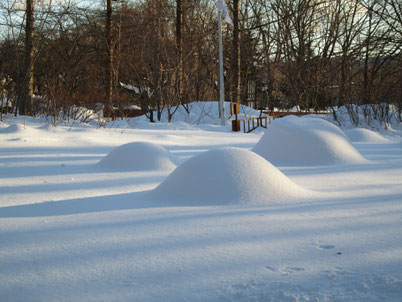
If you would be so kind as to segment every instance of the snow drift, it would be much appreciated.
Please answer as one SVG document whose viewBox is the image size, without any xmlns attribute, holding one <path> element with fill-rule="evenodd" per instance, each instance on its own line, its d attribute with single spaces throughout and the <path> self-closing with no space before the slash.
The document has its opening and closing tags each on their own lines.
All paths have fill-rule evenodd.
<svg viewBox="0 0 402 302">
<path fill-rule="evenodd" d="M 310 191 L 305 190 L 297 185 L 275 167 L 263 158 L 251 151 L 232 147 L 227 147 L 207 151 L 187 160 L 174 171 L 155 189 L 150 194 L 158 201 L 178 202 L 185 205 L 228 204 L 256 204 L 277 203 L 300 200 L 311 195 Z"/>
<path fill-rule="evenodd" d="M 33 129 L 26 127 L 25 128 L 22 124 L 16 123 L 14 124 L 12 124 L 5 128 L 0 130 L 2 133 L 11 134 L 16 134 L 25 132 L 33 130 Z"/>
<path fill-rule="evenodd" d="M 367 129 L 361 128 L 357 128 L 353 129 L 345 130 L 345 133 L 349 138 L 352 142 L 373 143 L 385 143 L 390 142 L 390 141 L 379 134 L 373 131 Z"/>
<path fill-rule="evenodd" d="M 317 117 L 302 117 L 289 116 L 274 121 L 254 148 L 253 151 L 276 165 L 294 165 L 298 166 L 303 165 L 353 164 L 366 162 L 362 155 L 355 149 L 346 136 L 338 127 L 329 122 Z"/>
<path fill-rule="evenodd" d="M 133 142 L 131 143 L 125 144 L 118 147 L 113 150 L 104 158 L 98 163 L 99 167 L 112 170 L 134 171 L 155 170 L 165 170 L 169 171 L 173 170 L 176 166 L 177 161 L 176 157 L 163 147 L 152 143 L 144 142 Z"/>
</svg>

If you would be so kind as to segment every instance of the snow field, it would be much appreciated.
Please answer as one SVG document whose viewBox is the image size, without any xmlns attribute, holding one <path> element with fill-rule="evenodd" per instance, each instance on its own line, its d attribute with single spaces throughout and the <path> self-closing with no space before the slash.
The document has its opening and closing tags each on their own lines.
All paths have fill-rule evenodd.
<svg viewBox="0 0 402 302">
<path fill-rule="evenodd" d="M 141 129 L 130 129 L 127 125 L 106 129 L 78 125 L 49 128 L 35 120 L 27 119 L 25 127 L 0 134 L 0 301 L 392 301 L 400 301 L 402 295 L 402 145 L 398 143 L 352 143 L 352 147 L 367 160 L 337 161 L 314 161 L 274 166 L 251 151 L 264 135 L 261 131 L 249 134 L 235 133 L 212 126 L 189 127 L 181 123 L 166 126 L 141 124 Z M 97 163 L 118 147 L 133 142 L 148 142 L 162 147 L 178 158 L 178 168 L 170 174 L 169 170 L 113 170 L 97 167 Z M 268 201 L 265 189 L 285 184 L 287 189 L 276 194 L 274 199 Z M 386 137 L 400 137 L 402 130 L 395 125 Z M 0 126 L 2 132 L 11 124 L 24 125 L 23 121 L 14 120 Z M 306 119 L 306 123 L 312 125 L 310 118 L 301 118 L 297 127 Z M 219 186 L 211 180 L 224 178 Z M 268 131 L 283 120 L 275 120 Z M 318 146 L 318 139 L 308 142 Z M 309 137 L 305 128 L 301 135 Z"/>
</svg>

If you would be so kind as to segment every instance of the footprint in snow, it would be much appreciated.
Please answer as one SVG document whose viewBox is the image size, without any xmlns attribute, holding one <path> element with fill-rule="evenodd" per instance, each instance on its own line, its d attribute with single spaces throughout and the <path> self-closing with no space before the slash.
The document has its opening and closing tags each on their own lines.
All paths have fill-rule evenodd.
<svg viewBox="0 0 402 302">
<path fill-rule="evenodd" d="M 299 267 L 286 267 L 285 270 L 286 271 L 290 273 L 303 271 L 306 269 Z"/>
<path fill-rule="evenodd" d="M 272 271 L 273 272 L 278 271 L 273 267 L 269 266 L 265 266 L 266 269 Z"/>
<path fill-rule="evenodd" d="M 277 271 L 281 273 L 286 275 L 292 273 L 304 271 L 305 269 L 301 267 L 282 267 L 278 269 L 275 268 L 271 266 L 265 266 L 266 269 L 271 271 L 273 272 L 277 272 Z"/>
<path fill-rule="evenodd" d="M 333 245 L 321 245 L 319 246 L 318 247 L 318 248 L 326 250 L 333 249 L 336 247 Z"/>
<path fill-rule="evenodd" d="M 304 271 L 305 269 L 301 267 L 283 267 L 278 270 L 278 271 L 282 273 L 282 275 L 286 275 L 290 274 Z"/>
</svg>

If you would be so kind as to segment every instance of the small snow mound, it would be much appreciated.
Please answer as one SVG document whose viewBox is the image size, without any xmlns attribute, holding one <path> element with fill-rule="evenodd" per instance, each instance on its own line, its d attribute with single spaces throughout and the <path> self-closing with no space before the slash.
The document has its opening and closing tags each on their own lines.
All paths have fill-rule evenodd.
<svg viewBox="0 0 402 302">
<path fill-rule="evenodd" d="M 367 129 L 361 128 L 356 128 L 354 129 L 350 129 L 345 131 L 346 134 L 352 142 L 373 143 L 386 143 L 390 142 L 390 141 L 379 134 L 373 131 Z"/>
<path fill-rule="evenodd" d="M 254 148 L 253 151 L 260 155 L 274 164 L 283 166 L 292 165 L 298 166 L 303 165 L 353 164 L 363 163 L 367 161 L 352 145 L 346 135 L 336 125 L 317 117 L 299 117 L 289 116 L 274 121 Z"/>
<path fill-rule="evenodd" d="M 191 158 L 182 164 L 174 171 L 155 189 L 150 193 L 153 198 L 159 201 L 164 201 L 188 205 L 257 204 L 275 204 L 290 201 L 299 201 L 311 196 L 311 192 L 302 188 L 297 185 L 270 163 L 263 158 L 251 151 L 232 147 L 227 147 L 204 152 Z"/>
<path fill-rule="evenodd" d="M 4 133 L 13 134 L 17 133 L 21 133 L 28 130 L 28 127 L 25 126 L 25 128 L 23 125 L 15 123 L 16 124 L 12 124 L 4 129 L 0 130 Z"/>
<path fill-rule="evenodd" d="M 156 144 L 144 142 L 134 142 L 125 144 L 118 147 L 113 150 L 97 164 L 101 167 L 112 170 L 135 171 L 161 170 L 172 171 L 176 166 L 177 158 L 164 148 Z"/>
</svg>

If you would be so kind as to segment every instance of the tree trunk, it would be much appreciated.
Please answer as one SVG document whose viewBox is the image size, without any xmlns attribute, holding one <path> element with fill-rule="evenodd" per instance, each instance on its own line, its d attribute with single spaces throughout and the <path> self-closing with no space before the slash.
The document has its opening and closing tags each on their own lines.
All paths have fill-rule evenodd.
<svg viewBox="0 0 402 302">
<path fill-rule="evenodd" d="M 183 104 L 182 103 L 183 93 L 183 11 L 182 0 L 176 0 L 176 44 L 178 59 L 178 95 L 179 105 Z"/>
<path fill-rule="evenodd" d="M 26 0 L 26 26 L 25 30 L 26 32 L 25 55 L 25 73 L 24 78 L 23 93 L 22 98 L 19 105 L 19 115 L 31 115 L 32 113 L 33 92 L 34 70 L 34 50 L 33 46 L 34 28 L 34 7 L 33 0 Z"/>
<path fill-rule="evenodd" d="M 234 26 L 233 35 L 233 47 L 234 51 L 233 64 L 233 71 L 234 79 L 233 84 L 234 100 L 239 103 L 241 102 L 241 63 L 240 40 L 241 36 L 240 27 L 240 18 L 239 20 L 240 13 L 239 6 L 240 0 L 233 0 L 233 7 L 234 11 L 233 12 L 234 16 L 233 21 Z"/>
<path fill-rule="evenodd" d="M 370 6 L 368 9 L 368 30 L 366 39 L 364 47 L 365 47 L 365 58 L 364 62 L 363 81 L 363 89 L 362 93 L 363 97 L 363 104 L 370 104 L 371 100 L 371 87 L 369 78 L 369 74 L 370 56 L 371 39 L 372 31 L 372 9 Z"/>
<path fill-rule="evenodd" d="M 106 84 L 106 101 L 105 99 L 107 111 L 114 120 L 113 103 L 113 54 L 114 56 L 113 48 L 113 44 L 112 29 L 113 25 L 112 20 L 112 0 L 107 0 L 106 28 L 107 60 Z"/>
</svg>

